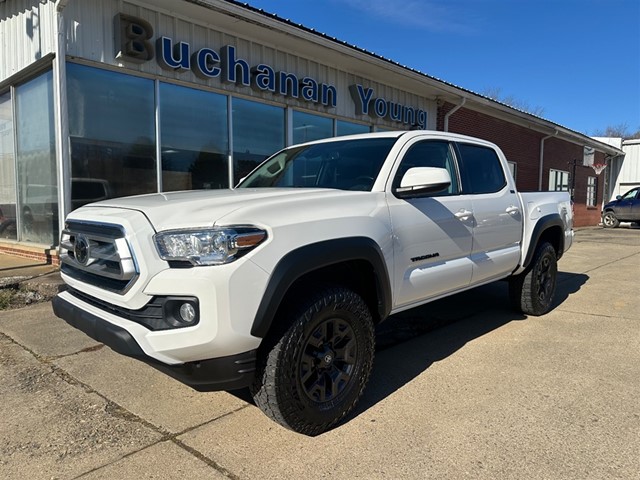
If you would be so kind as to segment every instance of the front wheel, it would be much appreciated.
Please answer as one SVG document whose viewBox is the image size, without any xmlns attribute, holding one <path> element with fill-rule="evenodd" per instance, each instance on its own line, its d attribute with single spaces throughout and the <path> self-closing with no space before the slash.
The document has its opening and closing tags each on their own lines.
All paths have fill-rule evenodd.
<svg viewBox="0 0 640 480">
<path fill-rule="evenodd" d="M 509 279 L 509 294 L 512 305 L 516 310 L 529 315 L 538 316 L 547 313 L 551 308 L 555 293 L 557 273 L 557 261 L 555 249 L 550 243 L 546 242 L 538 246 L 531 265 L 522 273 Z"/>
<path fill-rule="evenodd" d="M 291 325 L 280 337 L 271 340 L 265 339 L 266 344 L 259 363 L 255 380 L 251 390 L 256 405 L 269 417 L 287 428 L 306 435 L 315 436 L 333 427 L 351 411 L 359 399 L 369 378 L 373 362 L 375 341 L 374 326 L 368 307 L 359 295 L 343 287 L 327 287 L 297 302 L 293 308 L 289 308 Z"/>
<path fill-rule="evenodd" d="M 613 212 L 609 211 L 607 211 L 603 216 L 602 220 L 604 228 L 615 228 L 619 226 L 619 221 Z"/>
</svg>

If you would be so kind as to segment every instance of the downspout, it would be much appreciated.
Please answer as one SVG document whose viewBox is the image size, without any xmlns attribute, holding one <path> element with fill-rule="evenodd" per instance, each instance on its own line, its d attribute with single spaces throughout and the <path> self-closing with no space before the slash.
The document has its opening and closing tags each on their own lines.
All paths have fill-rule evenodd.
<svg viewBox="0 0 640 480">
<path fill-rule="evenodd" d="M 448 133 L 449 129 L 449 117 L 453 115 L 454 113 L 465 105 L 467 99 L 466 97 L 462 97 L 462 99 L 461 103 L 455 106 L 455 107 L 445 114 L 444 118 L 444 122 L 443 131 Z"/>
<path fill-rule="evenodd" d="M 547 139 L 558 136 L 558 130 L 556 127 L 554 134 L 543 137 L 540 142 L 540 146 L 539 169 L 539 174 L 538 191 L 542 191 L 543 174 L 544 158 L 544 143 Z"/>
<path fill-rule="evenodd" d="M 53 60 L 53 77 L 55 121 L 56 166 L 58 190 L 58 227 L 60 233 L 64 228 L 64 221 L 71 208 L 71 175 L 70 168 L 68 114 L 67 106 L 66 71 L 66 35 L 64 23 L 63 11 L 68 4 L 70 0 L 57 0 L 55 4 L 54 39 L 55 56 Z"/>
</svg>

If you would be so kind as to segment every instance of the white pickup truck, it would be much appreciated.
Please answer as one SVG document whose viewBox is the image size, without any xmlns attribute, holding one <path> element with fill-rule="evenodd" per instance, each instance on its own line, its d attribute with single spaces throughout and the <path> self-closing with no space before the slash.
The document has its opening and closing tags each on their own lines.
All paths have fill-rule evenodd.
<svg viewBox="0 0 640 480">
<path fill-rule="evenodd" d="M 572 244 L 572 209 L 568 193 L 518 193 L 503 153 L 492 143 L 470 137 L 434 131 L 378 133 L 328 139 L 290 147 L 270 157 L 231 190 L 175 192 L 107 200 L 81 207 L 69 215 L 60 241 L 61 273 L 69 288 L 53 300 L 56 315 L 119 353 L 138 358 L 200 391 L 250 388 L 256 403 L 269 417 L 287 428 L 314 436 L 339 423 L 355 405 L 368 382 L 374 357 L 375 325 L 398 312 L 499 279 L 508 279 L 511 302 L 521 313 L 544 315 L 553 305 L 558 260 Z"/>
</svg>

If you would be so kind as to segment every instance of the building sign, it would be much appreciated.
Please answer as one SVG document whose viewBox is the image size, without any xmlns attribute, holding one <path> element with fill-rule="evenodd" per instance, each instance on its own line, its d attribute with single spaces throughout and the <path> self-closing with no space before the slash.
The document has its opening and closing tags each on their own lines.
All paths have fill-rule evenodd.
<svg viewBox="0 0 640 480">
<path fill-rule="evenodd" d="M 162 69 L 180 72 L 191 71 L 197 76 L 204 79 L 217 78 L 225 83 L 249 87 L 258 90 L 297 99 L 331 108 L 336 108 L 338 92 L 335 86 L 320 82 L 309 76 L 300 77 L 293 73 L 276 70 L 268 64 L 261 63 L 253 66 L 238 56 L 236 46 L 226 45 L 218 50 L 206 47 L 194 51 L 188 42 L 175 42 L 171 37 L 162 36 L 153 42 L 154 31 L 152 25 L 143 19 L 120 13 L 114 18 L 116 58 L 141 64 L 155 58 Z M 425 129 L 427 125 L 427 112 L 421 109 L 403 105 L 381 98 L 374 98 L 375 93 L 373 89 L 357 84 L 350 87 L 351 94 L 357 114 L 362 114 Z"/>
<path fill-rule="evenodd" d="M 421 109 L 417 109 L 380 98 L 373 98 L 375 91 L 371 88 L 366 88 L 359 84 L 350 86 L 350 92 L 356 106 L 356 113 L 360 114 L 369 115 L 373 117 L 385 118 L 391 121 L 407 124 L 422 129 L 426 129 L 427 119 L 427 112 Z"/>
<path fill-rule="evenodd" d="M 276 71 L 270 66 L 266 64 L 251 66 L 245 60 L 238 58 L 235 47 L 228 45 L 221 48 L 219 53 L 210 48 L 202 48 L 192 54 L 189 43 L 181 42 L 174 44 L 173 39 L 163 36 L 157 40 L 158 53 L 157 60 L 163 69 L 182 71 L 192 70 L 200 78 L 214 78 L 219 77 L 223 82 L 255 88 L 255 89 L 294 98 L 301 98 L 306 101 L 330 107 L 335 107 L 337 92 L 334 86 L 321 83 L 310 77 L 298 78 L 295 74 L 282 71 Z"/>
</svg>

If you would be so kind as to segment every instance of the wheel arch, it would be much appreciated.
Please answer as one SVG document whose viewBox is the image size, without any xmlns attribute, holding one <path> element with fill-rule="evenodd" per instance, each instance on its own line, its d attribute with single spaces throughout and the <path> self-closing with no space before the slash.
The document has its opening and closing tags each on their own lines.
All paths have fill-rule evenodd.
<svg viewBox="0 0 640 480">
<path fill-rule="evenodd" d="M 261 338 L 266 336 L 275 320 L 277 312 L 288 294 L 295 294 L 297 289 L 312 282 L 333 283 L 343 285 L 352 289 L 366 301 L 376 324 L 387 317 L 391 309 L 392 300 L 391 286 L 384 256 L 378 244 L 369 237 L 350 237 L 319 242 L 304 246 L 290 252 L 279 261 L 272 274 L 255 316 L 251 331 L 252 335 Z"/>
<path fill-rule="evenodd" d="M 557 260 L 561 258 L 564 252 L 565 243 L 564 234 L 564 224 L 559 214 L 550 214 L 539 219 L 533 230 L 527 253 L 523 265 L 525 269 L 529 267 L 534 257 L 536 251 L 539 245 L 545 242 L 549 243 L 555 248 Z"/>
</svg>

